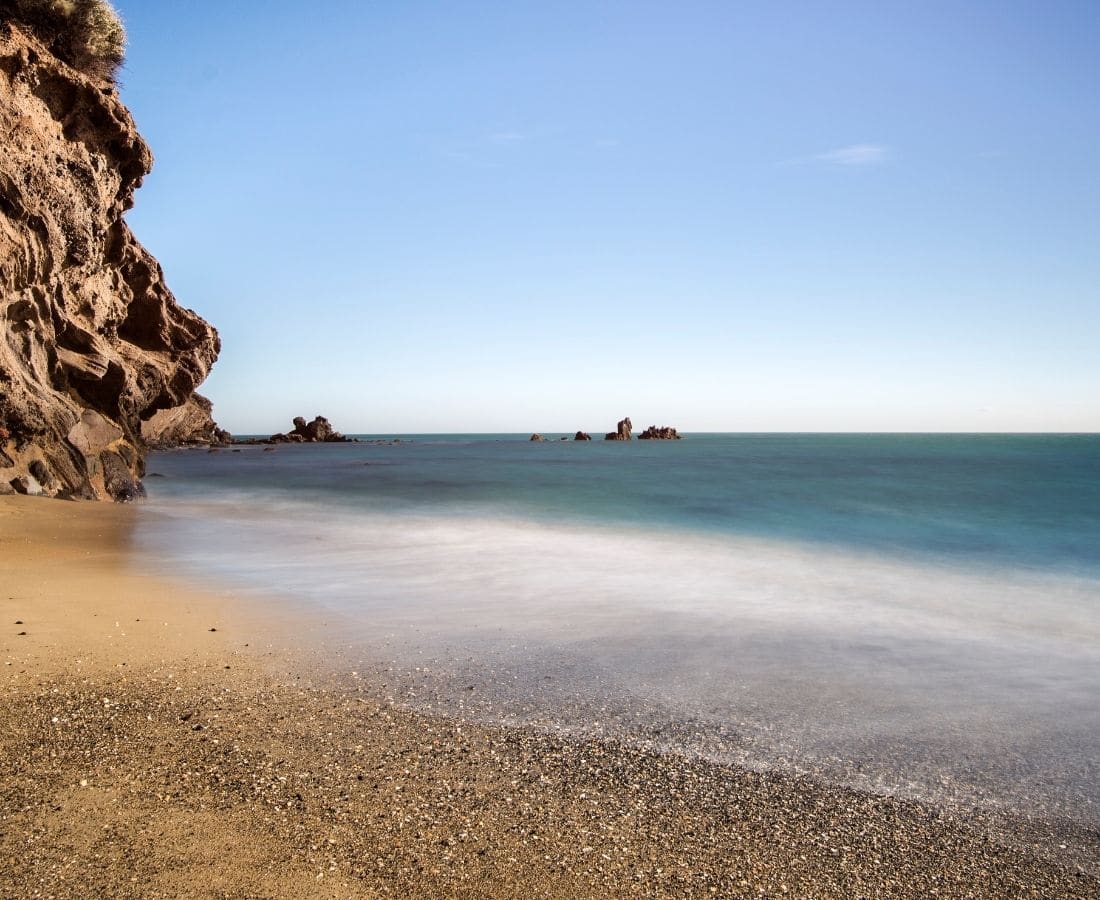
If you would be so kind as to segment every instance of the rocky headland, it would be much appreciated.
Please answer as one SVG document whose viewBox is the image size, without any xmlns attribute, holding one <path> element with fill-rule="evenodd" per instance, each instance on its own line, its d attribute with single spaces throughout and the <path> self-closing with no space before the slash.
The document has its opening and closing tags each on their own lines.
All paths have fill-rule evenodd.
<svg viewBox="0 0 1100 900">
<path fill-rule="evenodd" d="M 101 0 L 56 3 L 4 0 L 0 4 L 0 130 L 5 144 L 0 163 L 0 489 L 65 497 L 130 499 L 141 495 L 145 450 L 166 444 L 219 442 L 227 438 L 212 422 L 209 402 L 194 393 L 218 356 L 220 345 L 215 329 L 195 313 L 179 305 L 166 284 L 160 265 L 134 237 L 123 217 L 154 160 L 121 99 L 112 75 L 121 58 L 125 33 L 109 5 Z"/>
</svg>

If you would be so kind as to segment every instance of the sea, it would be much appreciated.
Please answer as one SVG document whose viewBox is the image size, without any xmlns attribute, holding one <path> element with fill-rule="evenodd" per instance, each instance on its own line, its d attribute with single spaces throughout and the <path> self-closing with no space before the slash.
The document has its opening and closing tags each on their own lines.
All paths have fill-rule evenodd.
<svg viewBox="0 0 1100 900">
<path fill-rule="evenodd" d="M 1100 436 L 1071 434 L 724 434 L 689 434 L 681 441 L 528 441 L 528 435 L 361 435 L 359 443 L 171 451 L 151 455 L 135 556 L 197 582 L 225 587 L 336 623 L 330 665 L 379 672 L 393 701 L 440 714 L 608 737 L 917 800 L 998 820 L 1033 823 L 1057 851 L 1095 858 L 1100 850 Z"/>
</svg>

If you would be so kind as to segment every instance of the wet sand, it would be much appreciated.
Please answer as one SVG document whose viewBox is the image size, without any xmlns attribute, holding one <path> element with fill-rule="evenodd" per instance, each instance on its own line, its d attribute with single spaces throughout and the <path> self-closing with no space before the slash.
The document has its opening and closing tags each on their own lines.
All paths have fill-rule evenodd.
<svg viewBox="0 0 1100 900">
<path fill-rule="evenodd" d="M 5 496 L 0 510 L 0 897 L 531 897 L 684 896 L 901 897 L 1100 897 L 1100 879 L 1059 858 L 1058 845 L 1000 842 L 978 818 L 960 817 L 925 805 L 828 787 L 803 778 L 758 773 L 604 740 L 574 740 L 547 730 L 494 727 L 410 712 L 385 701 L 372 673 L 331 672 L 331 661 L 316 656 L 326 622 L 228 593 L 204 593 L 135 572 L 128 554 L 132 509 Z"/>
</svg>

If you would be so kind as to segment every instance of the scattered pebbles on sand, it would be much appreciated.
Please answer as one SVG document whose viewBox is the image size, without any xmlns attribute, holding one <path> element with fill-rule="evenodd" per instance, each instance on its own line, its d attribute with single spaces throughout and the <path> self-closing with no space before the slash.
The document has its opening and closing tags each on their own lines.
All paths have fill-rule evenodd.
<svg viewBox="0 0 1100 900">
<path fill-rule="evenodd" d="M 43 679 L 10 679 L 0 702 L 0 895 L 16 897 L 495 897 L 1083 897 L 1100 897 L 1100 880 L 1082 871 L 994 841 L 978 826 L 922 805 L 827 787 L 796 777 L 751 772 L 605 740 L 576 740 L 533 729 L 490 727 L 412 713 L 358 694 L 283 684 L 235 661 L 232 673 L 213 663 L 193 671 L 146 669 Z"/>
</svg>

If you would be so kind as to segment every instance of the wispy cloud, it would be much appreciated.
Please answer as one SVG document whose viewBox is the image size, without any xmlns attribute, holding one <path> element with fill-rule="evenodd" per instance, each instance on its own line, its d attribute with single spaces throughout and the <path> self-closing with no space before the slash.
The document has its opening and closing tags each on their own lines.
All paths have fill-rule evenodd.
<svg viewBox="0 0 1100 900">
<path fill-rule="evenodd" d="M 873 144 L 854 144 L 817 154 L 811 158 L 815 161 L 834 165 L 853 166 L 878 165 L 886 161 L 889 155 L 889 148 L 883 145 Z"/>
</svg>

